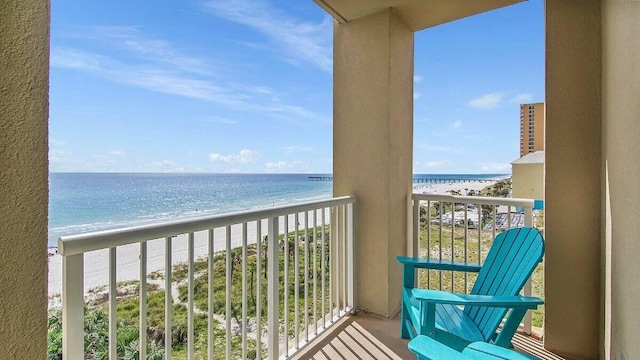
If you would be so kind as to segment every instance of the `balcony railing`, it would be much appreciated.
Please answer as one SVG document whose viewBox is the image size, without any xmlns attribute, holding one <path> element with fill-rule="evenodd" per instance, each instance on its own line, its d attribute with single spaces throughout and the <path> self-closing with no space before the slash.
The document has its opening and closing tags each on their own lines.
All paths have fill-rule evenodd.
<svg viewBox="0 0 640 360">
<path fill-rule="evenodd" d="M 147 284 L 149 274 L 147 270 L 147 242 L 164 240 L 164 345 L 164 359 L 172 359 L 172 274 L 175 264 L 172 260 L 172 247 L 181 241 L 187 241 L 187 338 L 186 353 L 188 359 L 194 359 L 196 338 L 206 337 L 208 358 L 219 357 L 220 348 L 214 348 L 214 330 L 218 326 L 214 310 L 214 296 L 221 296 L 214 287 L 214 258 L 223 256 L 225 267 L 224 304 L 225 358 L 232 358 L 232 312 L 239 304 L 241 312 L 239 324 L 241 331 L 241 358 L 247 358 L 249 353 L 247 327 L 249 321 L 253 318 L 256 328 L 254 355 L 256 359 L 266 356 L 271 359 L 291 355 L 333 324 L 337 319 L 351 312 L 354 306 L 353 241 L 354 196 L 301 204 L 145 226 L 59 238 L 58 248 L 63 260 L 62 322 L 63 332 L 63 357 L 67 360 L 83 359 L 85 355 L 84 342 L 84 315 L 86 290 L 83 283 L 85 253 L 108 248 L 109 266 L 108 275 L 109 359 L 117 359 L 117 248 L 132 244 L 139 244 L 139 358 L 146 359 L 147 343 Z M 194 292 L 196 276 L 202 276 L 203 270 L 197 268 L 195 244 L 203 233 L 206 243 L 205 257 L 207 282 L 207 334 L 195 334 L 194 319 L 206 311 L 196 308 Z M 241 265 L 241 300 L 231 295 L 239 293 L 232 286 L 233 269 Z M 255 261 L 256 285 L 247 283 L 249 256 Z M 248 298 L 253 289 L 257 292 L 254 313 L 248 313 Z M 266 285 L 266 303 L 262 305 L 263 289 Z M 261 274 L 266 267 L 265 286 Z"/>
<path fill-rule="evenodd" d="M 408 245 L 412 255 L 440 260 L 447 260 L 480 264 L 482 263 L 497 232 L 515 227 L 534 226 L 533 208 L 540 202 L 530 199 L 526 199 L 468 196 L 413 194 L 413 241 Z M 457 273 L 449 271 L 422 270 L 417 273 L 419 287 L 467 293 L 472 287 L 476 274 Z M 531 312 L 528 312 L 524 319 L 521 329 L 527 334 L 531 334 Z M 522 292 L 526 296 L 531 296 L 532 284 L 529 278 Z"/>
</svg>

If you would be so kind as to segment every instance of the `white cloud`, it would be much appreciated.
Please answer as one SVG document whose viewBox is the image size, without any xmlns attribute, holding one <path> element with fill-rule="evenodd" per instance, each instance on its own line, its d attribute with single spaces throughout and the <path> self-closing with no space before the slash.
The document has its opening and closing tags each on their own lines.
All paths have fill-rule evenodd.
<svg viewBox="0 0 640 360">
<path fill-rule="evenodd" d="M 481 172 L 484 173 L 510 173 L 511 171 L 511 164 L 507 163 L 484 163 L 481 167 Z"/>
<path fill-rule="evenodd" d="M 203 172 L 203 169 L 197 166 L 193 165 L 182 165 L 172 161 L 164 159 L 166 160 L 161 160 L 152 162 L 146 166 L 147 171 L 153 172 L 176 173 L 194 173 Z"/>
<path fill-rule="evenodd" d="M 215 117 L 211 119 L 211 122 L 215 123 L 231 125 L 235 125 L 239 123 L 237 122 L 239 121 L 230 119 L 219 117 Z"/>
<path fill-rule="evenodd" d="M 533 95 L 528 93 L 521 93 L 523 94 L 519 94 L 510 100 L 510 102 L 521 104 L 526 103 L 531 103 L 533 99 Z"/>
<path fill-rule="evenodd" d="M 183 54 L 174 48 L 172 44 L 163 40 L 146 38 L 136 27 L 82 27 L 74 37 L 104 44 L 119 51 L 108 50 L 109 56 L 94 52 L 89 52 L 71 47 L 55 47 L 51 49 L 50 61 L 51 67 L 76 70 L 88 73 L 99 78 L 156 92 L 214 102 L 235 110 L 256 113 L 268 113 L 274 117 L 314 120 L 329 123 L 328 119 L 312 111 L 300 106 L 282 103 L 273 89 L 262 85 L 233 83 L 233 78 L 225 83 L 223 79 L 228 70 L 214 74 L 207 64 L 215 60 L 204 60 Z"/>
<path fill-rule="evenodd" d="M 421 93 L 419 92 L 414 92 L 413 99 L 414 97 L 414 101 L 415 100 L 421 97 Z"/>
<path fill-rule="evenodd" d="M 455 129 L 460 129 L 462 126 L 462 121 L 460 120 L 458 120 L 456 121 L 452 124 L 452 127 Z"/>
<path fill-rule="evenodd" d="M 120 150 L 113 150 L 108 152 L 108 155 L 117 156 L 124 156 L 127 154 L 124 151 Z"/>
<path fill-rule="evenodd" d="M 474 108 L 485 109 L 493 109 L 499 107 L 502 101 L 504 96 L 504 92 L 496 92 L 492 93 L 470 100 L 467 105 Z"/>
<path fill-rule="evenodd" d="M 71 162 L 70 156 L 73 154 L 69 151 L 51 148 L 49 150 L 49 161 L 52 163 L 63 164 Z"/>
<path fill-rule="evenodd" d="M 284 161 L 279 161 L 277 162 L 270 162 L 266 163 L 266 168 L 269 169 L 283 169 L 289 167 L 291 165 Z"/>
<path fill-rule="evenodd" d="M 292 61 L 301 60 L 309 63 L 327 72 L 332 71 L 332 61 L 331 46 L 333 22 L 329 16 L 325 16 L 324 20 L 318 24 L 303 22 L 271 6 L 268 2 L 260 0 L 213 0 L 205 3 L 205 8 L 214 14 L 228 20 L 249 26 L 264 34 L 274 42 Z"/>
<path fill-rule="evenodd" d="M 280 160 L 281 161 L 273 162 L 268 162 L 265 164 L 266 168 L 268 171 L 292 169 L 295 168 L 298 170 L 306 168 L 307 166 L 306 162 L 298 160 L 295 160 L 291 162 L 284 161 Z"/>
<path fill-rule="evenodd" d="M 49 139 L 49 144 L 51 145 L 60 146 L 64 146 L 66 143 L 63 141 L 52 138 Z"/>
<path fill-rule="evenodd" d="M 286 153 L 284 154 L 289 154 L 303 152 L 310 152 L 312 149 L 310 147 L 295 145 L 291 146 L 290 146 L 282 148 L 282 150 Z"/>
<path fill-rule="evenodd" d="M 440 169 L 444 168 L 451 167 L 452 163 L 450 160 L 446 160 L 442 161 L 433 161 L 427 162 L 426 167 L 429 169 Z"/>
<path fill-rule="evenodd" d="M 425 149 L 429 152 L 436 152 L 446 154 L 450 154 L 455 155 L 464 154 L 466 150 L 464 147 L 460 147 L 459 145 L 451 146 L 445 146 L 429 144 L 415 144 L 418 146 Z"/>
<path fill-rule="evenodd" d="M 151 63 L 141 64 L 130 64 L 121 62 L 105 56 L 85 52 L 77 49 L 56 47 L 51 49 L 51 66 L 55 67 L 79 70 L 88 72 L 96 76 L 120 83 L 139 87 L 154 91 L 192 98 L 214 101 L 231 106 L 242 106 L 244 97 L 240 95 L 235 95 L 209 81 L 202 79 Z"/>
<path fill-rule="evenodd" d="M 235 154 L 223 155 L 216 153 L 211 153 L 209 156 L 210 160 L 214 162 L 218 162 L 230 164 L 245 164 L 254 163 L 260 156 L 258 152 L 246 149 L 242 149 L 239 154 Z"/>
<path fill-rule="evenodd" d="M 414 75 L 414 82 L 417 83 L 421 82 L 423 80 L 423 76 L 419 75 Z"/>
</svg>

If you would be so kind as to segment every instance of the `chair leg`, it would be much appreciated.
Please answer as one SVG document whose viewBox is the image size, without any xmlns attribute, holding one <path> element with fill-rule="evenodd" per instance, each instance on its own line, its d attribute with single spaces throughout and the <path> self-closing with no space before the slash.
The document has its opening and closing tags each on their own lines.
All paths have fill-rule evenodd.
<svg viewBox="0 0 640 360">
<path fill-rule="evenodd" d="M 403 299 L 403 302 L 401 314 L 401 338 L 406 339 L 410 339 L 412 338 L 411 334 L 412 332 L 408 327 L 410 326 L 411 322 L 409 310 L 406 304 Z"/>
<path fill-rule="evenodd" d="M 495 341 L 495 345 L 505 348 L 511 348 L 512 346 L 511 341 L 520 324 L 521 321 L 526 313 L 527 309 L 512 309 L 507 318 L 502 328 Z"/>
</svg>

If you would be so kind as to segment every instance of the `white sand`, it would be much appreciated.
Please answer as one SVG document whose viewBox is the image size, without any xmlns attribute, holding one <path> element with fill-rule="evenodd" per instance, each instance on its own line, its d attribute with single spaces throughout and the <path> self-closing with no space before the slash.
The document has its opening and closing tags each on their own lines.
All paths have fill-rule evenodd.
<svg viewBox="0 0 640 360">
<path fill-rule="evenodd" d="M 94 288 L 108 285 L 109 263 L 109 254 L 108 249 L 104 249 L 84 254 L 84 289 L 85 293 Z M 116 261 L 116 277 L 118 282 L 140 279 L 140 245 L 136 243 L 117 248 Z M 59 306 L 59 299 L 55 296 L 60 294 L 62 289 L 62 255 L 51 255 L 49 259 L 49 270 L 48 291 L 50 299 L 50 307 Z M 147 241 L 147 273 L 165 269 L 165 239 Z M 188 261 L 188 237 L 185 233 L 172 239 L 172 265 Z M 194 234 L 194 255 L 195 259 L 206 257 L 209 251 L 208 242 L 208 231 L 202 231 Z M 214 230 L 214 252 L 226 250 L 226 233 L 224 228 Z M 242 229 L 240 225 L 233 225 L 231 229 L 231 248 L 242 246 Z M 257 235 L 257 227 L 255 222 L 247 224 L 247 244 L 256 243 Z M 295 231 L 295 221 L 294 216 L 290 214 L 288 222 L 289 231 Z M 267 235 L 267 220 L 262 220 L 261 225 L 261 236 Z M 298 218 L 299 229 L 303 229 L 305 222 L 304 216 Z M 325 222 L 329 224 L 329 213 L 328 210 L 325 214 Z M 309 213 L 309 224 L 313 224 L 313 213 Z M 280 233 L 284 232 L 284 223 L 280 221 Z M 319 216 L 317 225 L 321 225 L 321 220 Z"/>
<path fill-rule="evenodd" d="M 466 195 L 469 190 L 479 191 L 488 186 L 490 186 L 496 183 L 496 181 L 485 181 L 483 182 L 444 183 L 426 184 L 416 184 L 414 187 L 413 192 L 417 194 L 436 194 L 441 195 L 448 194 L 452 191 L 460 191 L 460 195 Z"/>
</svg>

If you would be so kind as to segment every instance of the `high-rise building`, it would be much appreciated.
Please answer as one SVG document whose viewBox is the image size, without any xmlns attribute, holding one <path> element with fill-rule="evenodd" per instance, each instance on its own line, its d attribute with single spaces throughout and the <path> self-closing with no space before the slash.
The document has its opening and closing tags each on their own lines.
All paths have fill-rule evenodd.
<svg viewBox="0 0 640 360">
<path fill-rule="evenodd" d="M 545 115 L 545 106 L 544 101 L 540 103 L 524 104 L 520 104 L 520 155 L 521 157 L 529 153 L 544 150 Z"/>
</svg>

